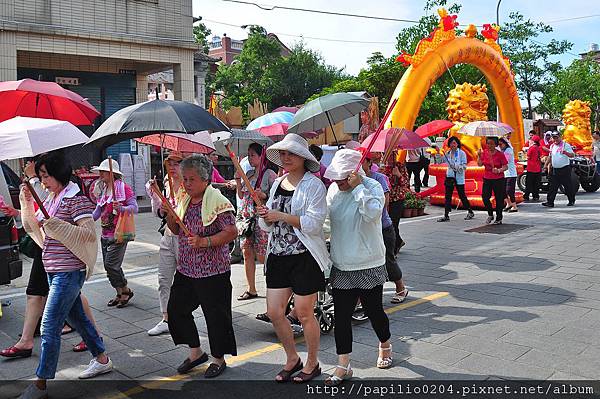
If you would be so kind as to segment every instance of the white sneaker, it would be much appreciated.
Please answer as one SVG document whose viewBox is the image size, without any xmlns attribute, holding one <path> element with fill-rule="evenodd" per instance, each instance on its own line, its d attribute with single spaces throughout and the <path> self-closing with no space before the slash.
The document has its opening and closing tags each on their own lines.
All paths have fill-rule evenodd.
<svg viewBox="0 0 600 399">
<path fill-rule="evenodd" d="M 109 357 L 107 364 L 103 364 L 99 362 L 94 358 L 90 362 L 88 368 L 81 373 L 78 377 L 80 379 L 87 379 L 92 378 L 99 375 L 107 373 L 113 370 L 113 364 Z"/>
<path fill-rule="evenodd" d="M 47 390 L 41 390 L 34 384 L 30 384 L 26 389 L 20 397 L 19 395 L 19 399 L 47 399 L 48 395 Z"/>
<path fill-rule="evenodd" d="M 148 330 L 148 335 L 153 336 L 157 336 L 165 333 L 169 333 L 169 328 L 168 323 L 163 320 L 160 321 L 160 322 L 155 325 L 152 329 Z"/>
</svg>

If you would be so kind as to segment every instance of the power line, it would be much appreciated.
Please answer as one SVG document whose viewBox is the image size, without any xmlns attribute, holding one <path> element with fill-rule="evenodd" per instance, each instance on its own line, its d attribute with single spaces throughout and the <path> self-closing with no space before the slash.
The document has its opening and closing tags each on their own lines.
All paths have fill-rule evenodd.
<svg viewBox="0 0 600 399">
<path fill-rule="evenodd" d="M 389 21 L 398 22 L 402 22 L 419 23 L 419 21 L 413 20 L 384 17 L 365 15 L 345 13 L 321 10 L 310 9 L 290 7 L 285 6 L 269 5 L 261 5 L 257 3 L 239 0 L 222 0 L 228 2 L 250 5 L 253 5 L 263 10 L 267 11 L 271 11 L 279 9 L 312 13 L 350 17 L 368 19 L 382 20 Z"/>
<path fill-rule="evenodd" d="M 547 21 L 547 23 L 554 23 L 568 21 L 584 19 L 599 17 L 600 17 L 600 14 L 591 14 L 593 15 L 588 15 L 575 17 L 560 19 Z"/>
<path fill-rule="evenodd" d="M 393 18 L 368 15 L 344 13 L 331 11 L 283 6 L 273 5 L 263 5 L 249 1 L 237 0 L 224 0 L 222 1 L 248 5 L 252 5 L 266 11 L 272 11 L 279 9 L 293 11 L 331 15 L 368 19 L 398 22 L 414 23 L 418 23 L 421 21 L 416 20 Z M 544 21 L 547 23 L 554 23 L 585 19 L 600 17 L 600 13 L 580 16 Z M 477 25 L 476 26 L 481 27 L 481 25 Z M 467 26 L 466 24 L 461 26 Z"/>
<path fill-rule="evenodd" d="M 295 37 L 303 39 L 307 39 L 324 41 L 335 42 L 349 43 L 366 44 L 396 44 L 395 42 L 381 41 L 368 41 L 350 40 L 342 39 L 326 38 L 292 34 L 277 32 L 272 32 L 277 35 L 284 36 Z M 229 23 L 203 18 L 204 21 L 210 22 L 222 25 L 240 28 L 242 26 Z"/>
</svg>

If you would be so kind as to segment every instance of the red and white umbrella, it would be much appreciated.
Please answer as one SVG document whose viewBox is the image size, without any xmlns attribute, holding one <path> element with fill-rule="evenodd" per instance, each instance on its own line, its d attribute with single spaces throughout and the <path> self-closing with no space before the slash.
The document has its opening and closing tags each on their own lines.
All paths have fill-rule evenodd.
<svg viewBox="0 0 600 399">
<path fill-rule="evenodd" d="M 91 125 L 100 114 L 89 102 L 78 94 L 64 88 L 53 82 L 45 82 L 28 79 L 0 82 L 0 122 L 16 117 L 16 116 L 51 119 L 65 121 L 77 126 L 86 125 Z"/>
<path fill-rule="evenodd" d="M 193 153 L 208 154 L 216 151 L 210 134 L 206 131 L 202 131 L 194 134 L 176 133 L 156 134 L 134 139 L 139 143 L 156 146 L 173 151 L 177 151 L 187 153 Z"/>
</svg>

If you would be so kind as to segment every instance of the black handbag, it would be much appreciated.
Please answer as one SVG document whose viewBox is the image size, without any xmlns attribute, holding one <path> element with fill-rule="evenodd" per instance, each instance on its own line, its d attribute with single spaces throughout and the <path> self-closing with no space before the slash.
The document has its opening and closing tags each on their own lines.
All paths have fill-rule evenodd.
<svg viewBox="0 0 600 399">
<path fill-rule="evenodd" d="M 248 238 L 249 237 L 254 233 L 256 222 L 256 218 L 257 217 L 253 216 L 251 218 L 247 219 L 241 219 L 236 222 L 236 226 L 238 230 L 238 233 L 240 236 Z"/>
<path fill-rule="evenodd" d="M 26 236 L 22 237 L 19 243 L 19 251 L 26 256 L 32 259 L 34 259 L 37 253 L 40 249 L 38 245 L 35 242 L 29 235 L 24 235 Z"/>
</svg>

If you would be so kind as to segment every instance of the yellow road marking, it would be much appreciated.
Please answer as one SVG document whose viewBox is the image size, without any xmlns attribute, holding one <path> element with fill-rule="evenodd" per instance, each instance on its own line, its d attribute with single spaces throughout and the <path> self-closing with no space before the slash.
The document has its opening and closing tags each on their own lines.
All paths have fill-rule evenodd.
<svg viewBox="0 0 600 399">
<path fill-rule="evenodd" d="M 177 374 L 172 376 L 162 377 L 156 380 L 143 383 L 122 393 L 120 392 L 110 396 L 106 396 L 105 399 L 125 399 L 148 390 L 156 389 L 166 384 L 183 380 L 204 372 L 209 365 L 203 365 L 184 375 Z M 229 358 L 226 364 L 231 365 L 243 362 L 267 353 L 273 352 L 283 348 L 281 344 L 277 343 L 266 346 L 262 348 Z M 386 314 L 391 314 L 401 310 L 409 308 L 441 298 L 449 295 L 449 292 L 439 292 L 385 309 Z M 295 340 L 297 344 L 304 342 L 304 337 L 299 337 Z"/>
</svg>

